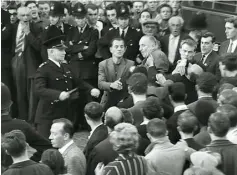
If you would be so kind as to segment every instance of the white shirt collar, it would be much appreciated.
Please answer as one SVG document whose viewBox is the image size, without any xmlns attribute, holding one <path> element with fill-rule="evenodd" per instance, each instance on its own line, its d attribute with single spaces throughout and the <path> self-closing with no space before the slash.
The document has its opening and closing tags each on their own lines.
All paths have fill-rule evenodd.
<svg viewBox="0 0 237 175">
<path fill-rule="evenodd" d="M 85 26 L 81 28 L 81 27 L 78 27 L 80 33 L 83 33 L 87 25 L 86 23 Z M 81 29 L 81 32 L 80 30 Z"/>
<path fill-rule="evenodd" d="M 235 50 L 237 46 L 237 40 L 232 41 L 234 40 L 230 40 L 229 46 L 230 48 L 231 42 L 232 44 L 233 42 L 232 47 L 231 53 L 233 53 Z"/>
<path fill-rule="evenodd" d="M 212 96 L 210 95 L 202 95 L 204 96 L 199 96 L 198 99 L 205 98 L 212 98 Z"/>
<path fill-rule="evenodd" d="M 124 29 L 119 28 L 120 36 L 124 30 L 124 32 L 125 36 L 126 35 L 128 30 L 128 27 L 127 27 Z"/>
<path fill-rule="evenodd" d="M 183 110 L 187 110 L 188 109 L 187 105 L 181 105 L 179 106 L 178 106 L 174 108 L 174 112 L 177 112 Z"/>
<path fill-rule="evenodd" d="M 71 146 L 74 142 L 73 140 L 72 140 L 69 142 L 61 148 L 57 150 L 61 153 L 62 155 L 70 145 Z"/>
<path fill-rule="evenodd" d="M 170 33 L 170 37 L 168 38 L 173 39 L 174 38 L 175 39 L 179 39 L 180 35 L 176 36 L 175 36 L 171 34 Z"/>
<path fill-rule="evenodd" d="M 148 120 L 144 120 L 140 125 L 146 125 L 150 122 Z"/>
<path fill-rule="evenodd" d="M 90 131 L 90 136 L 89 134 L 88 138 L 89 140 L 95 130 L 100 126 L 104 124 L 102 123 L 98 125 L 94 128 L 94 129 Z"/>
<path fill-rule="evenodd" d="M 206 54 L 202 54 L 202 56 L 205 55 L 203 62 L 205 63 L 206 60 L 209 55 L 211 54 L 212 50 L 210 52 Z"/>
<path fill-rule="evenodd" d="M 47 58 L 50 60 L 55 63 L 58 67 L 60 67 L 60 63 L 56 61 L 51 58 Z"/>
</svg>

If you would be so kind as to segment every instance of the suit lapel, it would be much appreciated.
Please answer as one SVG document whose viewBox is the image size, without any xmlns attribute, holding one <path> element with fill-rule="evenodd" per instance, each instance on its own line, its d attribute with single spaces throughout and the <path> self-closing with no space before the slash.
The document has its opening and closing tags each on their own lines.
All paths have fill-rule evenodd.
<svg viewBox="0 0 237 175">
<path fill-rule="evenodd" d="M 74 146 L 75 143 L 71 144 L 63 153 L 62 156 L 65 157 L 68 153 Z"/>
<path fill-rule="evenodd" d="M 227 40 L 229 41 L 225 44 L 227 45 L 224 45 L 225 49 L 224 47 L 224 52 L 227 53 L 230 42 L 230 40 Z"/>
<path fill-rule="evenodd" d="M 213 50 L 208 56 L 205 61 L 205 66 L 209 66 L 214 59 L 215 59 L 213 53 L 214 55 Z"/>
</svg>

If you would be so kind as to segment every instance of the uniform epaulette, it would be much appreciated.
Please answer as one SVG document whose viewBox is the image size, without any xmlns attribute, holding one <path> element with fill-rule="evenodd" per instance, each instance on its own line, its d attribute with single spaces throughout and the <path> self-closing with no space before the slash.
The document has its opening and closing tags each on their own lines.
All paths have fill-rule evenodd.
<svg viewBox="0 0 237 175">
<path fill-rule="evenodd" d="M 43 66 L 47 64 L 47 62 L 42 63 L 39 67 L 40 68 Z"/>
</svg>

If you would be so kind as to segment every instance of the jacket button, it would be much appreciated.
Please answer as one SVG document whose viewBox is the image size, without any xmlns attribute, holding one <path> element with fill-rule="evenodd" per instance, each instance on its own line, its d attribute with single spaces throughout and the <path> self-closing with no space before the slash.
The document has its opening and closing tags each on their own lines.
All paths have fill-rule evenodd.
<svg viewBox="0 0 237 175">
<path fill-rule="evenodd" d="M 67 91 L 70 89 L 66 88 Z"/>
<path fill-rule="evenodd" d="M 52 101 L 51 104 L 54 104 Z"/>
<path fill-rule="evenodd" d="M 59 80 L 57 77 L 56 80 Z"/>
<path fill-rule="evenodd" d="M 64 82 L 67 83 L 67 81 Z"/>
</svg>

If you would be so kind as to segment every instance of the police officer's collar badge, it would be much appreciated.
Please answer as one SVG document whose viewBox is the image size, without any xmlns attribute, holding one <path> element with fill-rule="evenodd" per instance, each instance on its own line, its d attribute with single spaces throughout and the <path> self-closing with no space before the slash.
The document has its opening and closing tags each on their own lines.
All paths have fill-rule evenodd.
<svg viewBox="0 0 237 175">
<path fill-rule="evenodd" d="M 54 6 L 50 6 L 52 7 L 49 9 L 54 10 Z"/>
<path fill-rule="evenodd" d="M 82 12 L 82 9 L 81 8 L 77 8 L 79 9 L 76 11 L 81 12 Z"/>
</svg>

